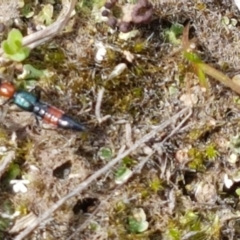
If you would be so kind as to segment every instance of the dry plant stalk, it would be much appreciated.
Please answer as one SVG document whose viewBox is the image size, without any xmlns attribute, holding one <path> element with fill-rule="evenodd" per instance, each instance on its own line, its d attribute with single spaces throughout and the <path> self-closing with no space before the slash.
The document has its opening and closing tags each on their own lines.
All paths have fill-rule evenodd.
<svg viewBox="0 0 240 240">
<path fill-rule="evenodd" d="M 234 82 L 227 76 L 221 72 L 211 66 L 207 64 L 202 62 L 203 63 L 198 63 L 197 66 L 205 73 L 213 78 L 217 79 L 220 82 L 226 86 L 230 88 L 235 92 L 239 94 L 240 94 L 240 88 L 239 84 L 238 84 Z"/>
<path fill-rule="evenodd" d="M 110 118 L 111 118 L 111 115 L 107 115 L 103 117 L 101 117 L 101 106 L 104 93 L 105 89 L 103 88 L 101 88 L 98 92 L 97 98 L 97 102 L 95 108 L 95 115 L 98 122 L 101 123 L 105 121 Z"/>
<path fill-rule="evenodd" d="M 69 199 L 79 194 L 80 193 L 89 186 L 92 182 L 97 180 L 97 179 L 108 171 L 109 171 L 119 162 L 125 157 L 132 153 L 134 151 L 152 138 L 159 132 L 161 131 L 168 126 L 173 123 L 180 117 L 188 112 L 188 114 L 187 118 L 191 116 L 192 111 L 190 107 L 186 107 L 172 117 L 161 124 L 152 130 L 152 131 L 145 135 L 139 140 L 134 143 L 130 148 L 125 151 L 118 154 L 116 158 L 112 159 L 109 163 L 99 170 L 92 175 L 80 184 L 68 194 L 62 198 L 51 207 L 43 214 L 37 218 L 34 222 L 16 237 L 15 240 L 20 240 L 25 239 L 25 237 L 33 231 L 38 225 L 42 223 L 48 218 L 60 207 Z"/>
</svg>

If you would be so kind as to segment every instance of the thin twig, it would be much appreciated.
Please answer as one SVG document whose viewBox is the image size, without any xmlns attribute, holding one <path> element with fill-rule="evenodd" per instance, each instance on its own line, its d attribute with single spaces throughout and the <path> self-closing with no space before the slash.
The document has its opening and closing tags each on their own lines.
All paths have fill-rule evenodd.
<svg viewBox="0 0 240 240">
<path fill-rule="evenodd" d="M 120 154 L 106 165 L 102 168 L 96 172 L 79 185 L 68 194 L 62 198 L 52 206 L 42 215 L 37 218 L 33 223 L 17 236 L 16 236 L 15 240 L 21 240 L 23 239 L 29 234 L 41 223 L 51 216 L 52 212 L 53 213 L 69 199 L 79 194 L 80 193 L 89 186 L 92 182 L 96 180 L 102 175 L 107 172 L 115 165 L 119 162 L 125 157 L 129 155 L 130 153 L 134 151 L 143 144 L 148 141 L 155 136 L 158 132 L 162 130 L 175 121 L 189 110 L 189 107 L 186 107 L 178 113 L 176 114 L 172 117 L 161 124 L 156 128 L 147 134 L 142 137 L 142 138 L 132 145 L 133 146 Z"/>
<path fill-rule="evenodd" d="M 129 147 L 131 147 L 133 143 L 132 142 L 132 129 L 130 123 L 126 123 L 125 125 L 125 129 L 126 135 L 125 133 L 126 141 L 126 145 Z"/>
<path fill-rule="evenodd" d="M 189 118 L 192 114 L 192 110 L 191 108 L 187 116 L 180 122 L 176 128 L 174 128 L 168 136 L 166 136 L 162 142 L 162 144 L 165 142 L 171 137 L 177 133 L 175 132 L 178 132 L 182 126 Z"/>
<path fill-rule="evenodd" d="M 95 115 L 98 122 L 101 123 L 111 117 L 110 115 L 107 115 L 103 117 L 101 117 L 101 106 L 104 93 L 105 89 L 103 88 L 101 88 L 98 92 L 96 105 L 95 108 Z"/>
</svg>

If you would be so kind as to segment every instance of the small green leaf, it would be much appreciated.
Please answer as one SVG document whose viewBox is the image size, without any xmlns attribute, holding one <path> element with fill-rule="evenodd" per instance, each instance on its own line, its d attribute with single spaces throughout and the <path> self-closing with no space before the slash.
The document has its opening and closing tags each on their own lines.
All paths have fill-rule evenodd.
<svg viewBox="0 0 240 240">
<path fill-rule="evenodd" d="M 29 56 L 30 50 L 26 48 L 21 48 L 23 49 L 19 49 L 19 51 L 13 54 L 7 56 L 9 57 L 9 58 L 15 61 L 20 62 L 24 60 Z"/>
<path fill-rule="evenodd" d="M 9 32 L 8 36 L 7 41 L 10 47 L 11 46 L 13 49 L 14 51 L 16 48 L 16 50 L 22 47 L 22 39 L 23 37 L 21 33 L 18 29 L 13 29 Z"/>
<path fill-rule="evenodd" d="M 23 66 L 23 73 L 17 77 L 19 78 L 17 79 L 31 79 L 40 78 L 46 75 L 46 70 L 40 70 L 35 68 L 31 65 L 29 64 L 27 64 Z M 34 82 L 36 82 L 35 80 Z"/>
<path fill-rule="evenodd" d="M 129 179 L 129 178 L 132 174 L 132 171 L 129 169 L 125 167 L 121 167 L 117 172 L 116 174 L 115 183 L 117 184 L 121 184 L 125 182 L 125 181 Z"/>
<path fill-rule="evenodd" d="M 5 236 L 1 235 L 1 232 L 7 229 L 9 226 L 11 222 L 10 223 L 10 219 L 8 219 L 0 217 L 0 237 L 3 237 L 1 239 L 5 239 L 3 238 Z"/>
<path fill-rule="evenodd" d="M 41 22 L 47 24 L 45 25 L 50 25 L 52 23 L 53 11 L 53 6 L 50 4 L 48 4 L 44 6 L 42 10 L 37 17 L 37 19 Z"/>
<path fill-rule="evenodd" d="M 184 57 L 189 61 L 192 63 L 201 63 L 202 62 L 199 56 L 196 54 L 192 52 L 190 52 L 184 51 Z"/>
<path fill-rule="evenodd" d="M 169 238 L 170 236 L 172 240 L 180 240 L 180 231 L 176 228 L 173 228 L 169 229 Z"/>
<path fill-rule="evenodd" d="M 3 49 L 5 54 L 12 60 L 20 62 L 21 61 L 22 61 L 28 57 L 30 52 L 30 49 L 26 47 L 22 47 L 22 39 L 23 37 L 20 31 L 16 29 L 13 29 L 9 32 L 7 40 L 4 40 L 1 45 Z"/>
<path fill-rule="evenodd" d="M 182 25 L 178 24 L 173 24 L 170 29 L 169 29 L 165 31 L 164 30 L 164 35 L 167 40 L 171 43 L 175 45 L 179 45 L 181 42 L 179 38 L 178 40 L 179 34 L 180 36 L 183 32 L 184 27 Z"/>
<path fill-rule="evenodd" d="M 208 82 L 206 78 L 206 77 L 205 73 L 201 70 L 203 69 L 198 68 L 197 71 L 198 76 L 201 87 L 205 87 L 203 88 L 209 89 Z"/>
<path fill-rule="evenodd" d="M 240 196 L 240 188 L 237 188 L 235 191 L 238 196 Z"/>
<path fill-rule="evenodd" d="M 8 40 L 4 40 L 1 45 L 2 48 L 5 54 L 10 55 L 15 53 L 13 52 L 15 52 L 13 48 L 11 48 L 11 45 L 10 47 L 7 41 Z"/>
<path fill-rule="evenodd" d="M 133 162 L 137 162 L 135 160 L 128 156 L 127 156 L 123 158 L 122 161 L 125 166 L 131 166 L 135 163 Z"/>
<path fill-rule="evenodd" d="M 28 57 L 30 53 L 30 49 L 28 47 L 24 47 L 21 49 L 25 56 L 26 59 Z"/>
<path fill-rule="evenodd" d="M 173 24 L 170 29 L 174 34 L 176 37 L 182 34 L 183 33 L 183 29 L 184 29 L 183 25 L 176 23 L 177 24 Z"/>
<path fill-rule="evenodd" d="M 33 16 L 34 15 L 34 11 L 32 11 L 33 6 L 32 5 L 34 4 L 31 3 L 27 3 L 29 4 L 24 5 L 22 9 L 21 8 L 21 13 L 24 17 L 29 18 Z"/>
<path fill-rule="evenodd" d="M 149 225 L 150 224 L 146 221 L 140 221 L 140 222 L 135 219 L 136 218 L 130 217 L 129 218 L 128 223 L 130 232 L 133 233 L 138 233 L 146 231 Z"/>
<path fill-rule="evenodd" d="M 109 148 L 104 147 L 100 148 L 100 149 L 98 153 L 99 157 L 103 160 L 107 160 L 111 159 L 113 154 L 111 149 Z"/>
<path fill-rule="evenodd" d="M 7 179 L 10 180 L 14 179 L 18 176 L 19 176 L 21 172 L 20 168 L 18 164 L 11 164 L 8 170 L 7 175 Z"/>
</svg>

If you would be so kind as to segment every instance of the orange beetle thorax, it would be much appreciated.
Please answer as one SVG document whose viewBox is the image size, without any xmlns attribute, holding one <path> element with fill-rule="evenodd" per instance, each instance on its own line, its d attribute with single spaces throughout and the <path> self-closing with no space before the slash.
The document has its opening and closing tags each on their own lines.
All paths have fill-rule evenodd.
<svg viewBox="0 0 240 240">
<path fill-rule="evenodd" d="M 14 86 L 11 84 L 7 82 L 3 83 L 1 83 L 0 86 L 0 96 L 11 98 L 12 98 L 16 90 Z"/>
</svg>

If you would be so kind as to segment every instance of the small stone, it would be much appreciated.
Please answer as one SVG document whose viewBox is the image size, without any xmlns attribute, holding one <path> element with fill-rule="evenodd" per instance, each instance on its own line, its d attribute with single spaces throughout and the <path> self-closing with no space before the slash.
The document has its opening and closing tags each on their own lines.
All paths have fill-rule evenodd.
<svg viewBox="0 0 240 240">
<path fill-rule="evenodd" d="M 143 148 L 143 150 L 144 154 L 149 155 L 153 153 L 153 152 L 152 148 L 149 147 L 145 145 Z"/>
<path fill-rule="evenodd" d="M 195 196 L 198 202 L 203 203 L 213 204 L 215 203 L 217 199 L 217 195 L 216 188 L 214 185 L 214 184 L 202 182 L 199 182 L 197 188 L 195 192 Z"/>
<path fill-rule="evenodd" d="M 238 155 L 236 153 L 232 153 L 228 159 L 228 162 L 232 164 L 235 164 L 236 163 L 238 159 Z"/>
<path fill-rule="evenodd" d="M 180 98 L 180 99 L 184 104 L 186 106 L 192 106 L 198 102 L 198 98 L 197 97 L 195 94 L 183 94 Z"/>
<path fill-rule="evenodd" d="M 224 186 L 225 184 L 226 188 L 230 189 L 228 188 L 231 188 L 234 182 L 229 178 L 227 174 L 225 174 L 224 177 Z"/>
</svg>

